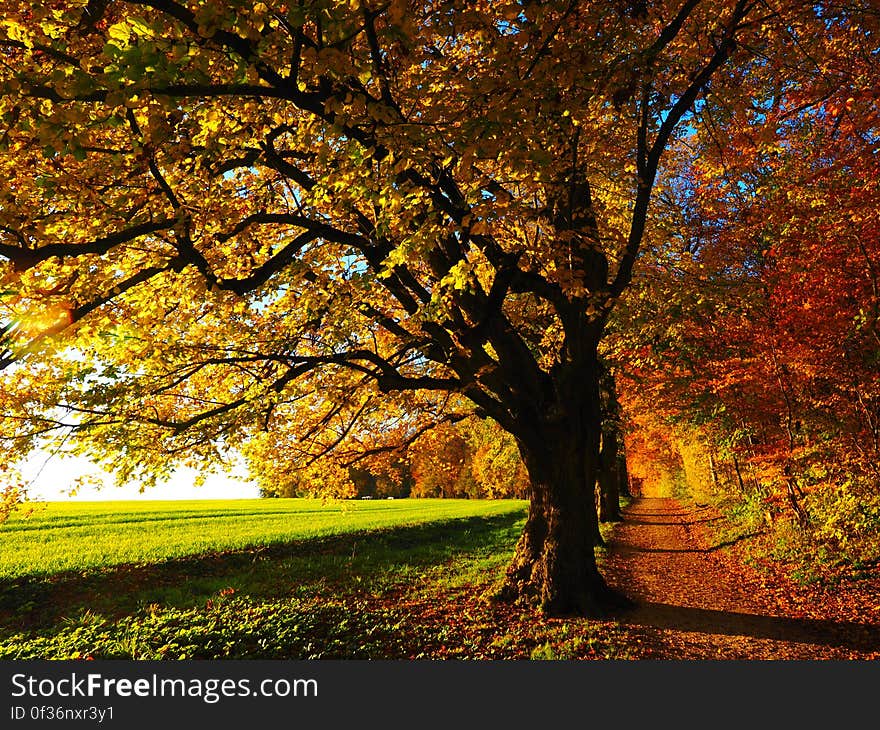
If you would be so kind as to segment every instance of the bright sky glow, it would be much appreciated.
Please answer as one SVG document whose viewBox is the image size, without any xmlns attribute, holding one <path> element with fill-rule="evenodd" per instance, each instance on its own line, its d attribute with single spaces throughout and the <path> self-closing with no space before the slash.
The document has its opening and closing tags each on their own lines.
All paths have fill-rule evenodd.
<svg viewBox="0 0 880 730">
<path fill-rule="evenodd" d="M 194 486 L 196 472 L 190 469 L 179 469 L 171 480 L 152 488 L 147 488 L 141 493 L 136 485 L 119 487 L 115 486 L 112 477 L 84 459 L 68 457 L 50 457 L 43 453 L 39 453 L 18 467 L 28 484 L 28 495 L 31 500 L 41 501 L 148 500 L 185 500 L 255 498 L 259 496 L 259 490 L 255 483 L 240 474 L 224 474 L 210 475 L 202 486 Z M 87 475 L 94 478 L 87 480 L 75 495 L 70 495 L 69 491 L 76 478 Z"/>
</svg>

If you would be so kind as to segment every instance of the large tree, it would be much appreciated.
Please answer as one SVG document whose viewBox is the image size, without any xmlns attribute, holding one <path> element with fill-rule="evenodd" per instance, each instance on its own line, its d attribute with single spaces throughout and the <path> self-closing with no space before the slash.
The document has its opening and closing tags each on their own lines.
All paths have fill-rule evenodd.
<svg viewBox="0 0 880 730">
<path fill-rule="evenodd" d="M 203 458 L 232 446 L 266 462 L 282 447 L 313 460 L 332 450 L 379 452 L 445 418 L 455 420 L 469 410 L 493 419 L 515 437 L 530 477 L 530 510 L 507 580 L 506 594 L 536 599 L 551 614 L 600 610 L 610 597 L 592 555 L 597 518 L 594 497 L 601 438 L 598 345 L 614 304 L 630 283 L 664 152 L 703 93 L 723 94 L 741 84 L 739 58 L 766 58 L 777 27 L 797 19 L 756 0 L 623 2 L 440 0 L 436 2 L 133 0 L 6 0 L 1 28 L 0 272 L 5 323 L 3 363 L 11 366 L 3 397 L 5 442 L 20 449 L 41 433 L 75 433 L 80 448 L 111 460 L 124 476 L 157 476 L 173 458 Z"/>
</svg>

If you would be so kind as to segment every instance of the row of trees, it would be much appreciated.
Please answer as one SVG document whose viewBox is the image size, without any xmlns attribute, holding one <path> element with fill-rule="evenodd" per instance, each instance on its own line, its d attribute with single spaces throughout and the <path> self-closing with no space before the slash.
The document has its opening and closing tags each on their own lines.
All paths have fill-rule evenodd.
<svg viewBox="0 0 880 730">
<path fill-rule="evenodd" d="M 369 468 L 349 467 L 346 475 L 340 475 L 337 484 L 342 495 L 353 497 L 527 498 L 528 490 L 528 476 L 513 439 L 493 422 L 472 417 L 455 424 L 445 423 L 429 430 L 400 455 Z M 326 494 L 322 473 L 293 467 L 284 477 L 275 468 L 262 474 L 261 495 L 271 497 L 320 496 Z"/>
<path fill-rule="evenodd" d="M 491 420 L 470 417 L 456 423 L 443 423 L 427 431 L 393 458 L 370 462 L 370 467 L 349 466 L 346 474 L 340 473 L 335 482 L 340 497 L 412 497 L 496 499 L 501 498 L 527 498 L 529 481 L 527 472 L 514 439 Z M 601 522 L 620 520 L 620 496 L 628 494 L 628 478 L 622 432 L 622 422 L 613 379 L 609 370 L 602 379 L 604 411 L 600 471 L 597 479 L 595 496 Z M 263 497 L 298 497 L 327 495 L 323 470 L 312 470 L 293 465 L 285 471 L 275 463 L 272 469 L 257 472 Z"/>
<path fill-rule="evenodd" d="M 386 474 L 403 449 L 466 418 L 492 419 L 515 443 L 528 477 L 529 515 L 506 579 L 504 596 L 536 602 L 551 614 L 590 613 L 615 602 L 593 558 L 600 514 L 593 493 L 603 465 L 620 463 L 620 440 L 609 433 L 600 353 L 634 383 L 633 397 L 662 390 L 647 408 L 672 407 L 670 364 L 693 356 L 707 307 L 703 287 L 744 286 L 740 321 L 751 325 L 763 295 L 774 317 L 785 288 L 799 292 L 816 243 L 782 243 L 784 221 L 759 231 L 742 199 L 803 205 L 799 188 L 813 184 L 807 167 L 785 177 L 780 165 L 791 156 L 836 169 L 844 199 L 852 164 L 834 139 L 876 139 L 869 113 L 849 122 L 835 111 L 870 107 L 872 50 L 877 11 L 867 2 L 652 0 L 648 2 L 268 0 L 264 2 L 193 0 L 8 0 L 0 29 L 0 176 L 0 302 L 2 306 L 2 442 L 10 459 L 47 440 L 103 461 L 123 480 L 157 481 L 179 464 L 214 464 L 230 453 L 243 453 L 261 480 L 296 469 L 330 492 L 344 490 L 353 468 Z M 830 132 L 805 154 L 792 155 L 816 120 Z M 795 404 L 796 381 L 780 368 L 784 403 Z M 722 305 L 708 312 L 725 331 L 738 320 Z M 796 465 L 799 441 L 792 435 L 781 467 Z M 765 278 L 758 264 L 773 259 L 777 278 Z M 786 407 L 793 435 L 799 404 Z"/>
<path fill-rule="evenodd" d="M 880 67 L 876 42 L 880 21 L 876 11 L 857 16 L 822 8 L 829 31 L 811 41 L 814 65 L 755 92 L 749 106 L 696 110 L 700 121 L 687 141 L 695 156 L 676 182 L 684 201 L 669 224 L 675 251 L 658 252 L 642 272 L 636 307 L 628 312 L 637 322 L 617 339 L 620 368 L 627 373 L 627 409 L 665 453 L 650 455 L 647 443 L 632 443 L 633 467 L 649 481 L 684 471 L 693 489 L 722 492 L 750 504 L 765 523 L 790 527 L 842 558 L 873 559 L 880 557 L 880 246 L 880 116 L 878 110 Z M 752 73 L 767 72 L 760 63 Z"/>
</svg>

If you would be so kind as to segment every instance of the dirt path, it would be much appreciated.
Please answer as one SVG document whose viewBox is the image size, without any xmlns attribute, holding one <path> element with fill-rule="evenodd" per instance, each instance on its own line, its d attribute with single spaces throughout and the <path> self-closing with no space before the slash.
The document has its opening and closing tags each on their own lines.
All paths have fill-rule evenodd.
<svg viewBox="0 0 880 730">
<path fill-rule="evenodd" d="M 806 588 L 790 583 L 767 585 L 766 576 L 740 562 L 724 545 L 711 544 L 711 523 L 720 517 L 709 508 L 687 505 L 669 498 L 639 498 L 624 512 L 624 521 L 615 528 L 605 569 L 609 582 L 638 602 L 637 608 L 621 617 L 619 621 L 639 636 L 644 657 L 672 659 L 859 659 L 880 657 L 880 594 L 872 594 L 877 585 L 860 586 L 853 596 L 840 596 L 838 592 Z M 843 610 L 842 602 L 858 603 Z"/>
</svg>

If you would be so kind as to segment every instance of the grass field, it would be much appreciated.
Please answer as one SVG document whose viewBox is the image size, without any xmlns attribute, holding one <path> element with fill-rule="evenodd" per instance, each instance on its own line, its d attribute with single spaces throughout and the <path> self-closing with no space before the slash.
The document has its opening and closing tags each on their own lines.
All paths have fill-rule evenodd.
<svg viewBox="0 0 880 730">
<path fill-rule="evenodd" d="M 19 515 L 0 528 L 0 659 L 195 659 L 230 659 L 587 658 L 627 658 L 629 649 L 625 630 L 613 622 L 543 619 L 531 609 L 492 601 L 526 518 L 524 501 L 380 500 L 322 504 L 311 500 L 252 500 L 223 502 L 55 503 L 39 508 L 28 517 Z"/>
<path fill-rule="evenodd" d="M 257 499 L 216 501 L 92 502 L 54 502 L 37 504 L 31 513 L 18 513 L 0 527 L 0 580 L 108 567 L 114 565 L 151 563 L 193 555 L 271 545 L 326 536 L 475 517 L 487 517 L 523 511 L 524 502 L 513 500 L 368 500 L 327 502 L 311 499 Z"/>
</svg>

